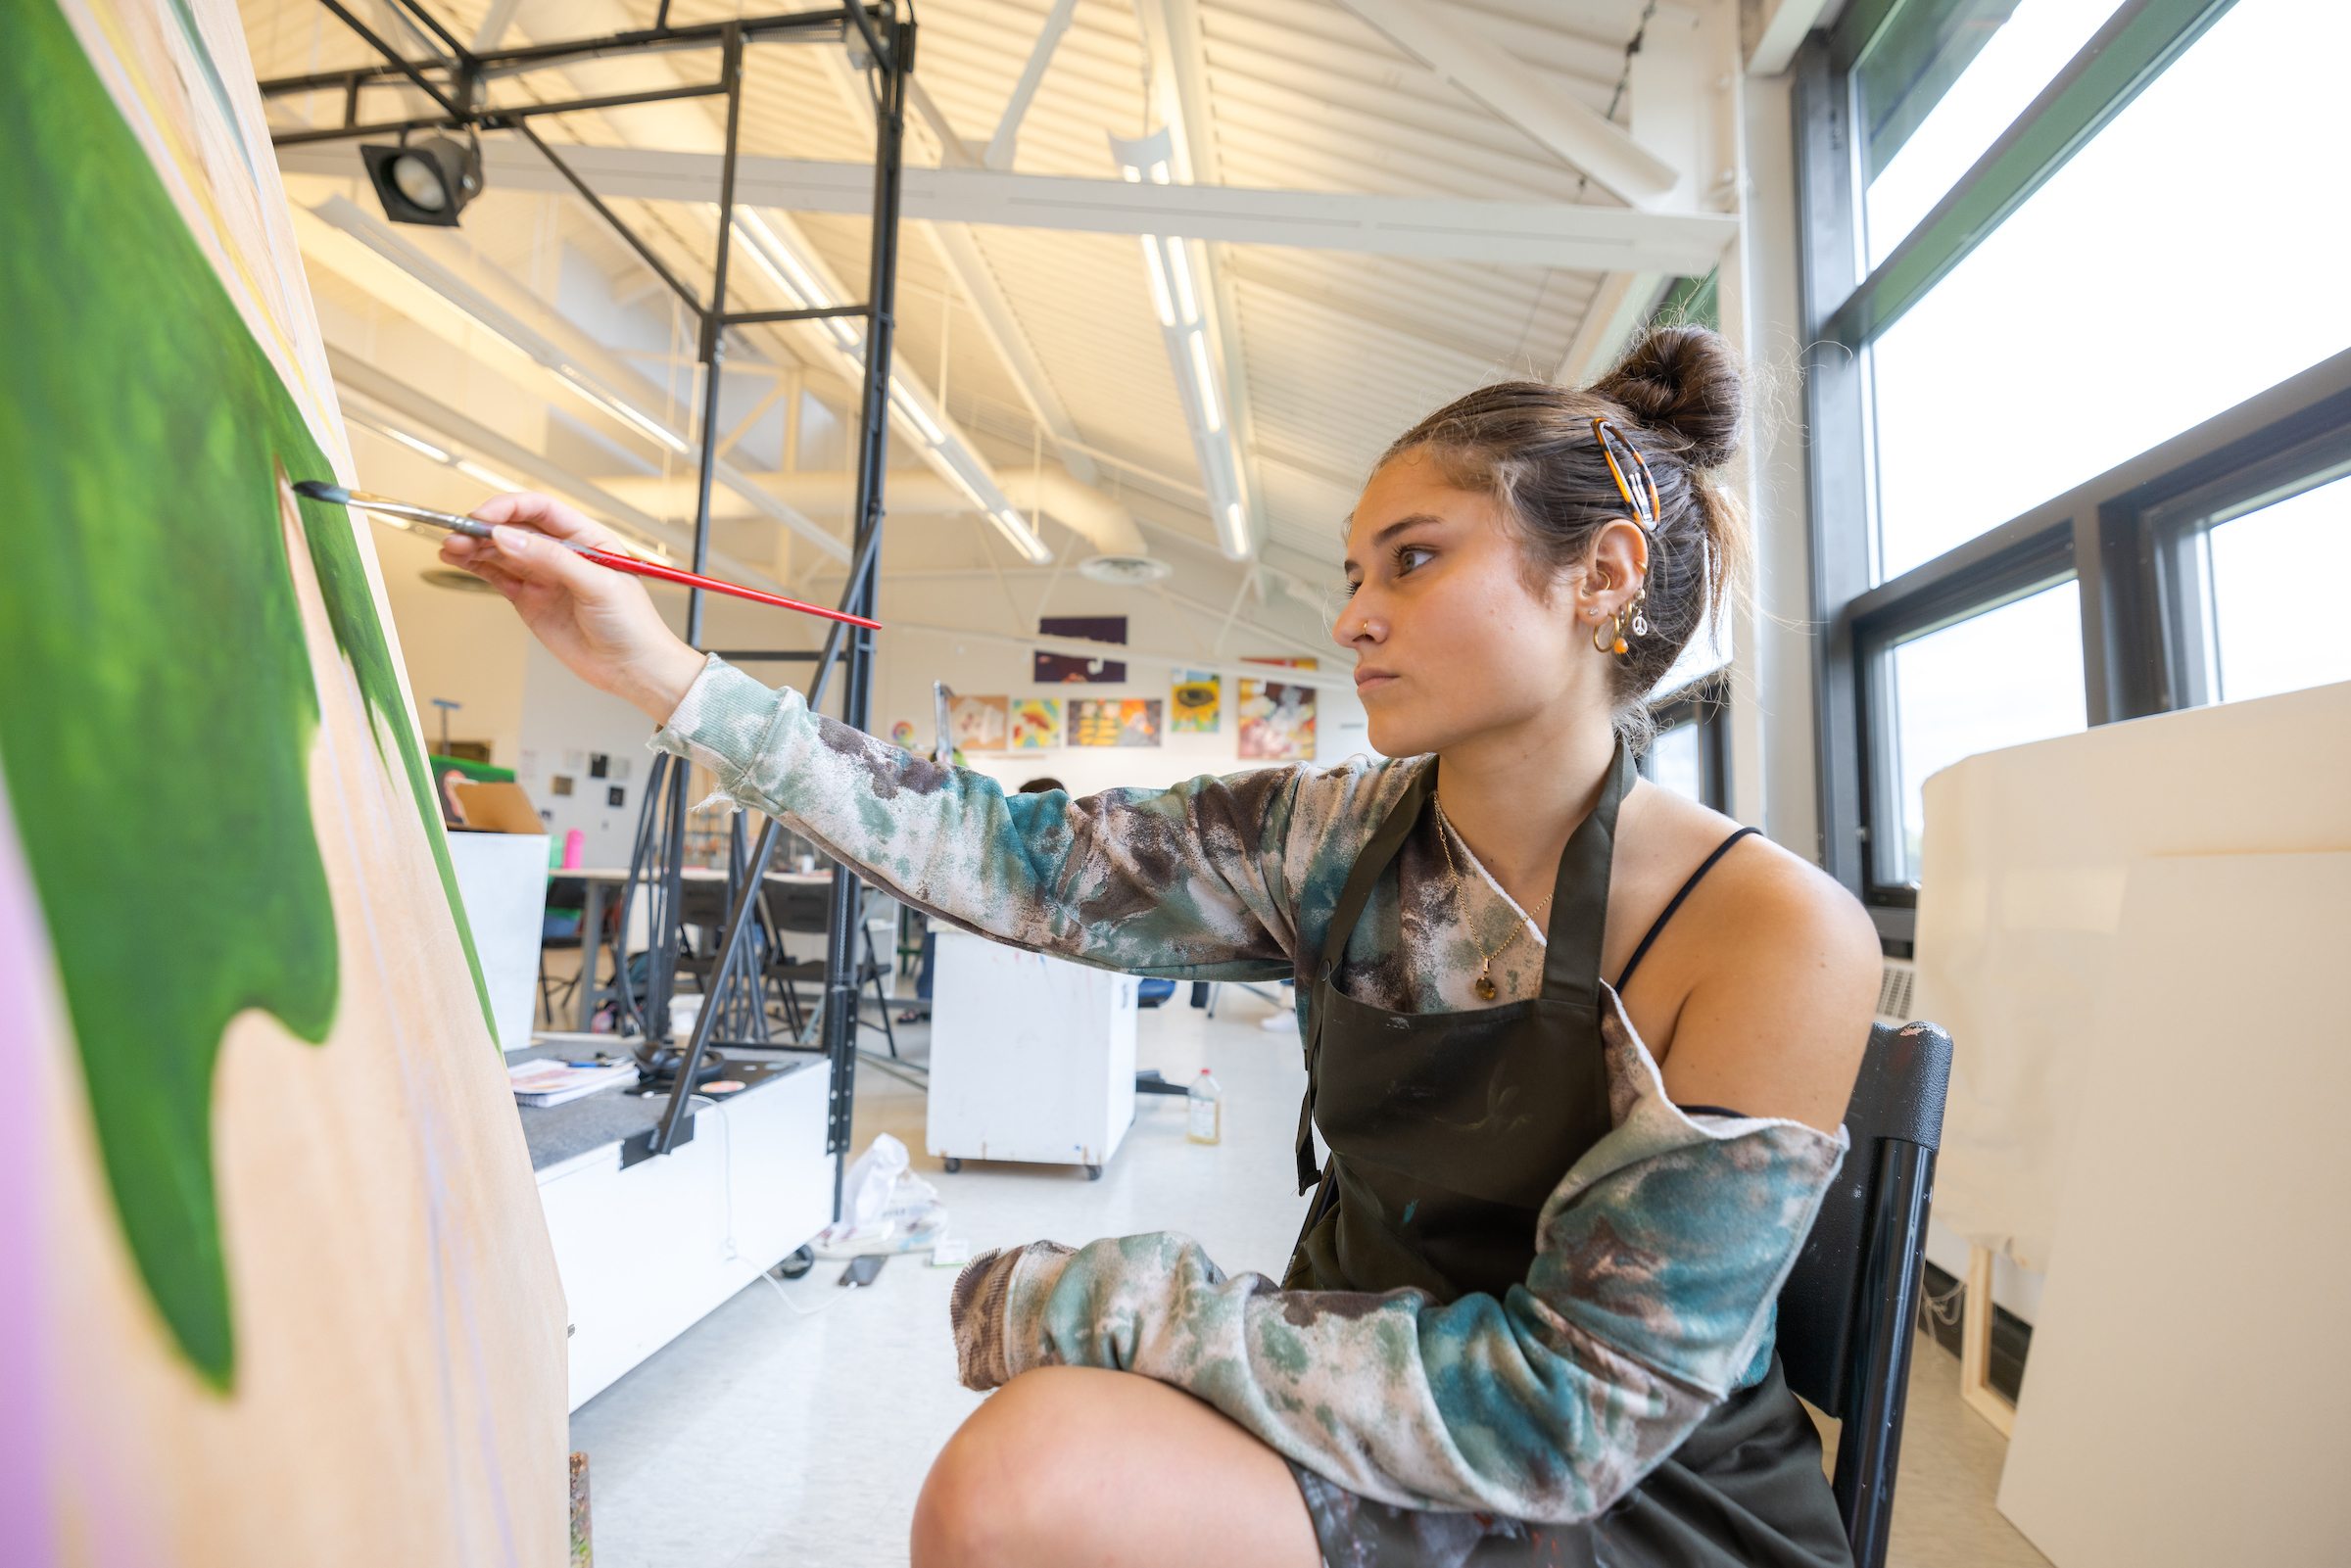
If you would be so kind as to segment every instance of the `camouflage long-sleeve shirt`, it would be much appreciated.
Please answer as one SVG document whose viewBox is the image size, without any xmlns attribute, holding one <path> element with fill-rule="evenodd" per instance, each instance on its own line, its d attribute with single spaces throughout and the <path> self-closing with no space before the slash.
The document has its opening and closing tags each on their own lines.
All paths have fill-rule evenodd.
<svg viewBox="0 0 2351 1568">
<path fill-rule="evenodd" d="M 1128 1369 L 1187 1389 L 1288 1457 L 1366 1497 L 1406 1506 L 1480 1510 L 1540 1522 L 1592 1518 L 1668 1454 L 1726 1395 L 1759 1377 L 1767 1362 L 1774 1302 L 1846 1144 L 1794 1121 L 1684 1116 L 1610 990 L 1602 1009 L 1614 1127 L 1574 1165 L 1541 1211 L 1530 1276 L 1501 1299 L 1475 1294 L 1442 1307 L 1415 1290 L 1377 1296 L 1283 1291 L 1258 1273 L 1227 1278 L 1190 1239 L 1170 1232 L 1099 1242 L 1074 1252 L 1046 1242 L 976 1259 L 956 1283 L 955 1328 L 964 1381 L 986 1389 L 1036 1365 L 1067 1364 Z M 1355 858 L 1414 776 L 1415 760 L 1280 768 L 1153 789 L 1009 796 L 984 776 L 943 768 L 808 711 L 796 692 L 773 691 L 714 658 L 652 743 L 711 768 L 726 798 L 776 816 L 899 897 L 952 924 L 1026 948 L 1125 972 L 1191 978 L 1281 978 L 1316 952 Z M 1543 933 L 1488 876 L 1454 888 L 1431 822 L 1410 834 L 1360 916 L 1334 982 L 1356 999 L 1397 1012 L 1462 1011 L 1540 994 Z M 1516 928 L 1528 933 L 1497 959 L 1492 1003 L 1470 989 L 1480 955 Z"/>
</svg>

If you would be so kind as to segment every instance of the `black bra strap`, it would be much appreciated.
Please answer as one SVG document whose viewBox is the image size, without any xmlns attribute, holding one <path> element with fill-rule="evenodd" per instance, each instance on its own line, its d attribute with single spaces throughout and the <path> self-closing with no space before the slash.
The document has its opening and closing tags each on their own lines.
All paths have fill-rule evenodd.
<svg viewBox="0 0 2351 1568">
<path fill-rule="evenodd" d="M 1687 879 L 1639 943 L 1615 984 L 1615 989 L 1621 994 L 1632 974 L 1677 910 L 1704 876 L 1740 838 L 1759 832 L 1754 827 L 1742 827 L 1724 840 Z"/>
</svg>

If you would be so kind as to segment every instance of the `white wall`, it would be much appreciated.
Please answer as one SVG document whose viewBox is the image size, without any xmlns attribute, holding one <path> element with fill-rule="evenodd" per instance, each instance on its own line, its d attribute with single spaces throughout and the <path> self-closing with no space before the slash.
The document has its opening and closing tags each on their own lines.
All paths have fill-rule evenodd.
<svg viewBox="0 0 2351 1568">
<path fill-rule="evenodd" d="M 1126 684 L 1037 685 L 1028 649 L 912 630 L 879 636 L 871 728 L 886 738 L 898 719 L 914 724 L 917 749 L 927 749 L 936 738 L 932 682 L 943 679 L 961 695 L 1054 696 L 1066 703 L 1073 698 L 1143 697 L 1161 700 L 1164 733 L 1176 665 L 1166 660 L 1128 659 Z M 972 767 L 1012 788 L 1039 775 L 1056 777 L 1078 795 L 1115 786 L 1166 786 L 1204 773 L 1220 775 L 1269 765 L 1238 757 L 1238 679 L 1227 675 L 1223 682 L 1220 728 L 1215 734 L 1165 734 L 1160 748 L 1063 748 L 966 757 Z M 1182 615 L 1143 593 L 1107 589 L 1064 579 L 1047 609 L 1049 615 L 1127 615 L 1129 643 L 1164 650 L 1193 647 Z M 1329 765 L 1353 754 L 1371 754 L 1363 707 L 1351 690 L 1323 689 L 1317 699 L 1317 761 Z M 959 617 L 951 614 L 954 589 L 926 584 L 886 584 L 879 619 L 935 622 L 975 619 L 967 607 Z M 1296 655 L 1296 647 L 1260 645 L 1237 629 L 1227 645 L 1229 657 Z M 796 680 L 807 666 L 769 665 L 755 671 L 772 685 Z M 1320 665 L 1324 671 L 1348 669 L 1351 663 L 1334 644 Z"/>
</svg>

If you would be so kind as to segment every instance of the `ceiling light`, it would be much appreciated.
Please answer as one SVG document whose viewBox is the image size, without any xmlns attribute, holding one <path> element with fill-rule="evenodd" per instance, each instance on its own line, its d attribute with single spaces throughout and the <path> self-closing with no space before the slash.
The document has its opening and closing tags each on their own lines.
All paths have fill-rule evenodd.
<svg viewBox="0 0 2351 1568">
<path fill-rule="evenodd" d="M 1241 502 L 1235 500 L 1227 503 L 1223 518 L 1225 531 L 1224 546 L 1227 553 L 1237 557 L 1246 550 L 1247 533 L 1245 512 Z"/>
<path fill-rule="evenodd" d="M 1154 304 L 1162 326 L 1174 326 L 1176 319 L 1172 300 L 1164 270 L 1159 239 L 1145 234 L 1140 240 L 1145 257 Z"/>
<path fill-rule="evenodd" d="M 1187 325 L 1199 320 L 1200 312 L 1186 255 L 1185 241 L 1179 238 L 1166 240 L 1168 262 L 1175 286 L 1175 296 L 1181 321 Z"/>
<path fill-rule="evenodd" d="M 633 426 L 679 455 L 691 451 L 691 444 L 658 420 L 591 383 L 581 371 L 568 363 L 555 366 L 556 373 L 574 390 L 624 422 Z"/>
<path fill-rule="evenodd" d="M 936 422 L 926 413 L 901 382 L 893 377 L 890 384 L 890 396 L 893 403 L 931 446 L 940 446 L 946 441 L 945 435 Z"/>
<path fill-rule="evenodd" d="M 369 420 L 354 420 L 358 424 L 373 433 L 406 447 L 437 463 L 448 465 L 454 460 L 451 452 L 396 428 Z"/>
<path fill-rule="evenodd" d="M 451 465 L 458 471 L 498 492 L 508 493 L 519 491 L 525 487 L 502 474 L 464 457 L 456 457 Z"/>
<path fill-rule="evenodd" d="M 1204 330 L 1196 326 L 1187 334 L 1191 362 L 1195 375 L 1198 396 L 1207 431 L 1212 434 L 1222 432 L 1223 425 L 1218 395 L 1206 349 Z"/>
<path fill-rule="evenodd" d="M 989 511 L 988 515 L 1019 551 L 1033 564 L 1042 565 L 1051 560 L 1051 551 L 1019 515 L 1009 507 Z"/>
<path fill-rule="evenodd" d="M 481 157 L 477 146 L 437 135 L 396 145 L 368 144 L 360 147 L 366 169 L 387 217 L 394 222 L 456 227 L 460 212 L 483 188 Z"/>
</svg>

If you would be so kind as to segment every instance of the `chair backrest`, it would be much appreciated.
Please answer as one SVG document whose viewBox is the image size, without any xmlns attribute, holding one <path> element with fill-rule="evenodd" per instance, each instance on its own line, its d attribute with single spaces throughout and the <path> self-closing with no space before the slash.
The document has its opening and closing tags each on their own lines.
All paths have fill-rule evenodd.
<svg viewBox="0 0 2351 1568">
<path fill-rule="evenodd" d="M 764 894 L 770 923 L 779 930 L 805 933 L 822 933 L 830 930 L 831 884 L 820 882 L 790 882 L 771 879 L 765 885 Z"/>
<path fill-rule="evenodd" d="M 1916 1314 L 1934 1165 L 1943 1125 L 1952 1051 L 1950 1036 L 1936 1024 L 1875 1025 L 1845 1119 L 1851 1147 L 1778 1301 L 1778 1344 L 1787 1381 L 1797 1393 L 1842 1423 L 1835 1489 L 1858 1568 L 1875 1568 L 1883 1562 Z"/>
</svg>

